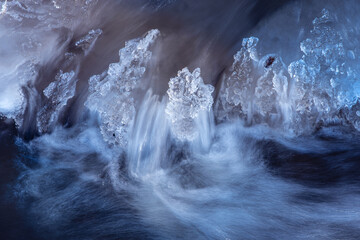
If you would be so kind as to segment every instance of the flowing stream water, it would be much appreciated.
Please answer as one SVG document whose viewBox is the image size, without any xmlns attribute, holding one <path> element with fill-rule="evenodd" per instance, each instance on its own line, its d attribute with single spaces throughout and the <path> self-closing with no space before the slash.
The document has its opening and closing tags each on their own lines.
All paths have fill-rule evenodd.
<svg viewBox="0 0 360 240">
<path fill-rule="evenodd" d="M 72 239 L 76 240 L 167 239 L 360 239 L 360 22 L 358 1 L 314 0 L 294 1 L 208 0 L 0 0 L 0 239 Z"/>
</svg>

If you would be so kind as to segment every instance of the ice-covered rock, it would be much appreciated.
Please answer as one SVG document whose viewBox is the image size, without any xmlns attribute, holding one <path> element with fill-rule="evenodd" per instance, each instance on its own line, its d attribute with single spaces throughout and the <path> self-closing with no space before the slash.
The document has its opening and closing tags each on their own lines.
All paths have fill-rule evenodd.
<svg viewBox="0 0 360 240">
<path fill-rule="evenodd" d="M 199 116 L 200 112 L 205 111 L 210 111 L 213 103 L 212 92 L 214 91 L 214 87 L 208 84 L 204 84 L 203 80 L 200 75 L 200 69 L 198 68 L 191 73 L 187 67 L 179 71 L 177 77 L 171 79 L 169 83 L 169 88 L 167 92 L 169 99 L 166 109 L 166 113 L 171 123 L 171 127 L 172 131 L 177 138 L 181 140 L 194 140 L 198 134 L 198 128 L 196 125 L 196 120 Z"/>
<path fill-rule="evenodd" d="M 119 50 L 120 61 L 116 63 L 111 63 L 107 71 L 100 75 L 92 76 L 89 81 L 89 95 L 85 104 L 90 110 L 99 113 L 101 123 L 100 127 L 105 141 L 111 144 L 116 144 L 125 147 L 128 141 L 128 135 L 131 130 L 135 116 L 135 102 L 132 95 L 133 90 L 137 88 L 145 73 L 146 67 L 150 60 L 152 55 L 150 48 L 160 33 L 156 29 L 148 32 L 144 38 L 136 39 L 126 42 L 125 47 Z"/>
</svg>

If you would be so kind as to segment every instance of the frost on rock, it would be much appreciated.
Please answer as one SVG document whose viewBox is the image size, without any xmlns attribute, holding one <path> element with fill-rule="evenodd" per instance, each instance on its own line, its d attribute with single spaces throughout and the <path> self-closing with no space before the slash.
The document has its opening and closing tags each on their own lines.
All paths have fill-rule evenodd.
<svg viewBox="0 0 360 240">
<path fill-rule="evenodd" d="M 167 93 L 169 97 L 169 101 L 166 108 L 166 114 L 171 123 L 171 127 L 172 131 L 177 138 L 181 140 L 193 140 L 198 134 L 198 129 L 195 122 L 201 111 L 210 111 L 213 103 L 212 92 L 214 91 L 214 87 L 208 84 L 204 84 L 203 80 L 200 75 L 200 69 L 198 68 L 191 73 L 187 68 L 185 68 L 178 72 L 178 76 L 170 80 Z"/>
<path fill-rule="evenodd" d="M 75 43 L 75 46 L 82 49 L 85 53 L 86 56 L 88 53 L 93 47 L 95 43 L 98 38 L 102 33 L 102 30 L 100 29 L 95 29 L 97 30 L 92 30 L 88 32 L 88 34 L 79 40 Z"/>
<path fill-rule="evenodd" d="M 125 47 L 119 51 L 120 61 L 116 63 L 111 63 L 107 71 L 100 75 L 92 76 L 89 80 L 89 95 L 85 104 L 90 110 L 98 113 L 100 117 L 101 121 L 100 127 L 104 140 L 110 144 L 116 144 L 125 147 L 127 144 L 128 135 L 132 127 L 135 115 L 135 103 L 132 94 L 133 90 L 139 87 L 139 83 L 143 77 L 147 66 L 151 58 L 152 54 L 149 49 L 161 32 L 157 30 L 152 30 L 147 33 L 145 37 L 140 39 L 136 39 L 126 42 Z"/>
<path fill-rule="evenodd" d="M 328 121 L 335 117 L 341 108 L 349 108 L 356 103 L 360 95 L 360 84 L 358 80 L 359 72 L 354 61 L 356 57 L 351 49 L 347 49 L 346 44 L 336 27 L 336 22 L 334 17 L 324 8 L 321 17 L 317 18 L 312 22 L 314 27 L 311 33 L 311 37 L 302 42 L 300 47 L 303 54 L 303 58 L 290 64 L 288 69 L 289 73 L 295 82 L 295 87 L 293 95 L 295 100 L 295 108 L 297 115 L 297 122 L 304 122 L 308 125 L 313 125 L 320 121 Z"/>
<path fill-rule="evenodd" d="M 218 99 L 216 105 L 217 118 L 220 120 L 226 120 L 236 117 L 240 117 L 250 122 L 261 122 L 273 118 L 273 116 L 282 117 L 287 111 L 286 100 L 288 96 L 289 81 L 286 69 L 280 57 L 275 55 L 268 55 L 259 60 L 259 57 L 256 48 L 258 41 L 254 36 L 250 38 L 244 38 L 241 49 L 234 57 L 234 62 L 229 72 L 225 75 Z"/>
<path fill-rule="evenodd" d="M 47 99 L 47 101 L 43 108 L 38 112 L 37 119 L 37 126 L 40 133 L 44 133 L 49 131 L 58 120 L 59 116 L 62 112 L 67 104 L 68 100 L 74 97 L 75 93 L 77 80 L 75 77 L 75 72 L 73 71 L 63 73 L 61 70 L 56 76 L 54 82 L 50 83 L 48 87 L 42 91 Z"/>
</svg>

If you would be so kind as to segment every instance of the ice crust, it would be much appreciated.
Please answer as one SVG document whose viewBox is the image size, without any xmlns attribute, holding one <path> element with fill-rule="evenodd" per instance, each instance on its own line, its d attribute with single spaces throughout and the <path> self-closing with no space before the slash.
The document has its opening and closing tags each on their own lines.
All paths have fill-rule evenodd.
<svg viewBox="0 0 360 240">
<path fill-rule="evenodd" d="M 100 128 L 105 141 L 111 144 L 123 147 L 127 146 L 129 134 L 135 118 L 135 102 L 133 92 L 139 85 L 142 80 L 148 64 L 152 55 L 150 48 L 160 33 L 157 29 L 148 32 L 144 38 L 136 39 L 126 42 L 125 47 L 119 50 L 119 54 L 120 58 L 119 62 L 110 64 L 108 70 L 102 74 L 93 76 L 89 79 L 89 95 L 85 104 L 90 110 L 99 114 L 101 123 Z"/>
<path fill-rule="evenodd" d="M 213 103 L 212 92 L 214 91 L 214 87 L 208 84 L 204 84 L 203 80 L 200 75 L 202 73 L 198 67 L 191 73 L 187 67 L 179 71 L 177 77 L 171 79 L 169 83 L 169 88 L 167 92 L 169 99 L 166 109 L 167 116 L 171 123 L 171 127 L 172 131 L 177 138 L 181 140 L 193 140 L 198 134 L 198 128 L 196 125 L 196 119 L 198 118 L 201 111 L 210 111 Z"/>
<path fill-rule="evenodd" d="M 43 93 L 47 99 L 46 103 L 41 110 L 37 113 L 37 125 L 39 133 L 43 133 L 47 132 L 53 128 L 57 122 L 59 118 L 59 116 L 63 111 L 69 100 L 75 96 L 76 84 L 78 80 L 75 75 L 75 71 L 65 72 L 60 71 L 55 77 L 55 81 L 50 83 L 47 88 L 43 89 Z"/>
</svg>

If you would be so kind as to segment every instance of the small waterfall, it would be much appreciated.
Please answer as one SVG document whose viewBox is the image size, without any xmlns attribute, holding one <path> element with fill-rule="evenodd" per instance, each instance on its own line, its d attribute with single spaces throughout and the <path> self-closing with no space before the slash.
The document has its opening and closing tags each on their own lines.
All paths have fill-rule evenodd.
<svg viewBox="0 0 360 240">
<path fill-rule="evenodd" d="M 167 153 L 172 144 L 178 144 L 181 142 L 186 142 L 192 152 L 205 152 L 209 151 L 214 133 L 215 126 L 213 112 L 205 111 L 199 112 L 198 117 L 194 119 L 194 123 L 198 132 L 197 136 L 193 139 L 187 141 L 175 139 L 177 138 L 171 134 L 171 123 L 165 113 L 165 110 L 168 103 L 168 98 L 164 97 L 160 100 L 159 96 L 153 94 L 150 88 L 147 92 L 137 112 L 136 118 L 135 122 L 127 149 L 127 158 L 129 173 L 133 176 L 141 178 L 158 170 L 170 167 L 171 163 Z"/>
<path fill-rule="evenodd" d="M 165 114 L 166 100 L 165 96 L 161 101 L 159 96 L 152 94 L 152 89 L 148 90 L 138 111 L 133 129 L 127 149 L 128 166 L 130 174 L 137 177 L 141 177 L 151 173 L 169 164 L 166 160 L 166 153 L 170 144 L 169 140 L 170 126 Z"/>
</svg>

